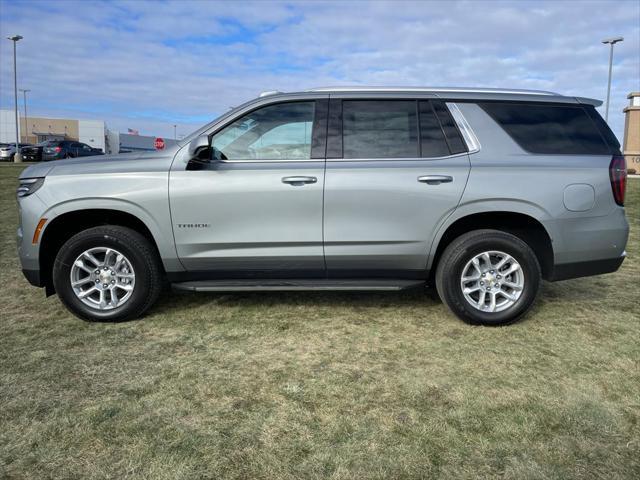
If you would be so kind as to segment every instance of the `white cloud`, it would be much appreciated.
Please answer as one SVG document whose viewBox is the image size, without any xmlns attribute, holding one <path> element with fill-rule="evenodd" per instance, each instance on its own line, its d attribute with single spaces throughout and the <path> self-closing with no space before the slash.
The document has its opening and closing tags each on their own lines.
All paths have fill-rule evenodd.
<svg viewBox="0 0 640 480">
<path fill-rule="evenodd" d="M 174 122 L 185 132 L 267 89 L 294 90 L 313 86 L 347 84 L 487 86 L 518 88 L 537 88 L 603 99 L 606 94 L 608 50 L 599 40 L 614 34 L 625 35 L 625 42 L 617 45 L 610 122 L 616 133 L 621 137 L 627 92 L 640 90 L 640 6 L 637 1 L 599 2 L 432 2 L 191 2 L 10 2 L 0 0 L 0 32 L 3 38 L 16 31 L 26 38 L 19 43 L 19 76 L 21 88 L 30 88 L 30 111 L 35 114 L 54 114 L 103 119 L 120 130 L 131 126 L 149 134 L 172 135 Z M 0 105 L 7 109 L 12 103 L 11 41 L 0 42 Z"/>
</svg>

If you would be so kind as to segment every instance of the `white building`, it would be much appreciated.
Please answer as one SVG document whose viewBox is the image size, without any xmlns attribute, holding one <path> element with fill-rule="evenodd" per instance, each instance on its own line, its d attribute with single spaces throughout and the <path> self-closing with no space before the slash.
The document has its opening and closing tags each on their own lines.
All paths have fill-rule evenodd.
<svg viewBox="0 0 640 480">
<path fill-rule="evenodd" d="M 83 120 L 52 118 L 30 116 L 25 119 L 23 115 L 19 114 L 20 139 L 21 143 L 36 143 L 47 140 L 72 140 L 81 142 L 105 151 L 105 141 L 106 129 L 105 122 L 101 120 Z M 0 143 L 15 143 L 15 110 L 0 110 Z"/>
</svg>

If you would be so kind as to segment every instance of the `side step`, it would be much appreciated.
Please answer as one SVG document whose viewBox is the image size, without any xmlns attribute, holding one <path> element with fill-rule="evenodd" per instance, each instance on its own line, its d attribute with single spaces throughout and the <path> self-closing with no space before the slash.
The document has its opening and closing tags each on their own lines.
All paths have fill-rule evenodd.
<svg viewBox="0 0 640 480">
<path fill-rule="evenodd" d="M 259 291 L 316 291 L 320 290 L 333 291 L 397 291 L 415 287 L 425 286 L 425 280 L 365 279 L 358 280 L 344 279 L 329 280 L 325 279 L 310 280 L 286 279 L 244 279 L 240 280 L 216 280 L 173 283 L 172 287 L 178 290 L 204 292 L 236 292 Z"/>
</svg>

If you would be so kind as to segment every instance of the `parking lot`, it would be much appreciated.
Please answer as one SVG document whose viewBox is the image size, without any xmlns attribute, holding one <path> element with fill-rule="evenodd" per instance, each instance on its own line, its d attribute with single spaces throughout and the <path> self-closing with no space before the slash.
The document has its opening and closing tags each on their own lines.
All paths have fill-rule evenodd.
<svg viewBox="0 0 640 480">
<path fill-rule="evenodd" d="M 390 293 L 348 293 L 166 294 L 143 320 L 117 324 L 90 324 L 71 317 L 55 296 L 48 299 L 22 277 L 15 249 L 16 210 L 15 187 L 21 165 L 0 165 L 1 288 L 0 297 L 0 478 L 216 478 L 477 478 L 638 478 L 640 471 L 640 312 L 638 289 L 640 274 L 640 179 L 629 179 L 626 211 L 631 227 L 627 260 L 616 274 L 546 284 L 535 310 L 521 322 L 505 328 L 470 327 L 451 315 L 432 292 Z"/>
</svg>

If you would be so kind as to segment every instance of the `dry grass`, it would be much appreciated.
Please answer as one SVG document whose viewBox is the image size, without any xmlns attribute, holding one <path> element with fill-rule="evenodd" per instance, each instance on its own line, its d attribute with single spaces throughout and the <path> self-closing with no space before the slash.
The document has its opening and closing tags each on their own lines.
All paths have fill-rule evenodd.
<svg viewBox="0 0 640 480">
<path fill-rule="evenodd" d="M 16 213 L 14 191 L 18 167 L 0 168 L 0 231 L 2 288 L 0 295 L 0 478 L 142 478 L 157 479 L 230 478 L 508 478 L 512 479 L 633 478 L 640 477 L 640 309 L 638 305 L 640 181 L 630 181 L 628 214 L 632 227 L 628 259 L 617 274 L 545 285 L 540 303 L 525 321 L 504 329 L 469 327 L 450 315 L 430 294 L 264 293 L 227 295 L 169 294 L 143 320 L 120 324 L 87 324 L 69 315 L 55 297 L 45 299 L 42 292 L 29 286 L 20 273 L 15 248 Z"/>
</svg>

